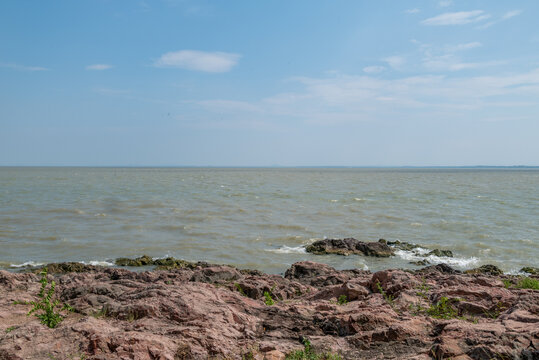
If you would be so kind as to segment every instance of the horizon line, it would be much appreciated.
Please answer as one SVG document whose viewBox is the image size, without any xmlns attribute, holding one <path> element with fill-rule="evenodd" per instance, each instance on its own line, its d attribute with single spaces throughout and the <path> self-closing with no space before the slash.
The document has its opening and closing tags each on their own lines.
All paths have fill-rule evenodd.
<svg viewBox="0 0 539 360">
<path fill-rule="evenodd" d="M 366 169 L 400 168 L 459 168 L 539 168 L 539 165 L 0 165 L 0 168 L 364 168 Z"/>
</svg>

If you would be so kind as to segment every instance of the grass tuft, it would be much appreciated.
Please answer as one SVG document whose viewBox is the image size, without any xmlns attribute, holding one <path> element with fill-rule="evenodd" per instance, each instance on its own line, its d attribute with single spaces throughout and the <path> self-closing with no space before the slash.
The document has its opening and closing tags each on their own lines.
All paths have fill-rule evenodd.
<svg viewBox="0 0 539 360">
<path fill-rule="evenodd" d="M 452 307 L 451 302 L 454 301 L 460 301 L 457 299 L 450 299 L 446 297 L 442 297 L 437 303 L 430 306 L 426 311 L 427 314 L 434 318 L 443 319 L 450 319 L 458 317 L 458 311 Z"/>
<path fill-rule="evenodd" d="M 337 354 L 333 354 L 328 352 L 326 353 L 316 353 L 312 348 L 310 341 L 306 338 L 302 340 L 305 349 L 301 350 L 298 350 L 287 355 L 285 360 L 342 360 L 341 356 Z"/>
<path fill-rule="evenodd" d="M 275 304 L 274 300 L 272 298 L 270 293 L 266 291 L 264 293 L 265 300 L 264 301 L 267 306 L 271 306 Z"/>
<path fill-rule="evenodd" d="M 348 301 L 347 296 L 343 294 L 338 297 L 337 304 L 340 305 L 344 305 L 348 303 Z"/>
<path fill-rule="evenodd" d="M 518 282 L 516 285 L 517 288 L 524 289 L 530 289 L 539 290 L 539 280 L 529 277 L 522 277 Z"/>
</svg>

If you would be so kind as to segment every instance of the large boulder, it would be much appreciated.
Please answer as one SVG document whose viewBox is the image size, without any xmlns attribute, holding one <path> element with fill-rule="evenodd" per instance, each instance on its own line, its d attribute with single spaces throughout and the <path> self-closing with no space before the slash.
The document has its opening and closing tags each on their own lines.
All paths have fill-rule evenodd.
<svg viewBox="0 0 539 360">
<path fill-rule="evenodd" d="M 347 255 L 354 254 L 377 257 L 388 257 L 394 254 L 394 250 L 384 242 L 363 242 L 353 238 L 347 238 L 343 239 L 329 239 L 319 240 L 306 247 L 306 251 L 315 254 L 332 254 Z"/>
</svg>

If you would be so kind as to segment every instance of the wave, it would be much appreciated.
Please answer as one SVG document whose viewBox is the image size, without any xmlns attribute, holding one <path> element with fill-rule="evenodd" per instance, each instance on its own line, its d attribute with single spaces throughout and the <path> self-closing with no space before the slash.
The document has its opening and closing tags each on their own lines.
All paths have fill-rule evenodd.
<svg viewBox="0 0 539 360">
<path fill-rule="evenodd" d="M 452 257 L 441 257 L 433 255 L 424 256 L 432 250 L 421 248 L 416 248 L 412 251 L 402 250 L 398 250 L 394 253 L 401 258 L 408 261 L 419 261 L 426 260 L 433 264 L 439 264 L 444 263 L 462 268 L 466 268 L 479 262 L 479 259 L 475 257 L 466 258 Z"/>
<path fill-rule="evenodd" d="M 33 261 L 29 261 L 21 264 L 10 264 L 9 268 L 14 268 L 31 267 L 35 267 L 44 265 L 44 263 L 38 263 Z"/>
<path fill-rule="evenodd" d="M 284 254 L 289 254 L 293 253 L 300 254 L 305 254 L 306 250 L 304 246 L 291 247 L 284 245 L 279 248 L 275 249 L 266 249 L 266 251 L 275 253 Z"/>
</svg>

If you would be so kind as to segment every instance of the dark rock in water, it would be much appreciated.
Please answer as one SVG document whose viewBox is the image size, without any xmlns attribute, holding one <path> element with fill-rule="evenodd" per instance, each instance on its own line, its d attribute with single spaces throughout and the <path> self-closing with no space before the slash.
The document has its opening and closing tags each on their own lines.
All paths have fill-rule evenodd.
<svg viewBox="0 0 539 360">
<path fill-rule="evenodd" d="M 144 255 L 140 257 L 135 259 L 125 258 L 118 258 L 115 260 L 115 264 L 119 266 L 130 266 L 135 267 L 152 265 L 153 264 L 153 260 L 150 256 L 146 255 Z"/>
<path fill-rule="evenodd" d="M 164 259 L 159 259 L 153 260 L 152 264 L 157 266 L 156 270 L 165 270 L 178 269 L 182 269 L 186 268 L 193 269 L 197 267 L 197 264 L 183 260 L 172 258 L 174 257 L 168 257 Z"/>
<path fill-rule="evenodd" d="M 394 241 L 387 241 L 383 239 L 380 239 L 379 242 L 384 242 L 388 245 L 392 247 L 397 249 L 402 250 L 410 251 L 417 248 L 418 248 L 422 247 L 416 244 L 406 242 L 402 242 L 398 240 Z"/>
<path fill-rule="evenodd" d="M 535 267 L 522 267 L 524 268 L 520 269 L 520 272 L 525 272 L 534 275 L 539 275 L 539 268 Z"/>
<path fill-rule="evenodd" d="M 354 254 L 378 257 L 388 257 L 394 254 L 393 249 L 383 242 L 364 242 L 351 238 L 347 238 L 343 239 L 326 239 L 317 241 L 307 247 L 305 251 L 319 255 L 322 254 L 332 254 L 347 255 Z"/>
<path fill-rule="evenodd" d="M 383 239 L 380 239 L 379 242 L 385 243 L 391 247 L 397 249 L 407 251 L 412 251 L 418 256 L 426 257 L 432 255 L 440 257 L 453 257 L 453 253 L 449 250 L 445 250 L 437 249 L 432 250 L 426 254 L 422 254 L 413 250 L 424 248 L 420 245 L 406 242 L 402 242 L 398 240 L 394 241 L 387 241 Z"/>
<path fill-rule="evenodd" d="M 99 268 L 96 266 L 83 264 L 78 262 L 64 262 L 62 263 L 51 263 L 37 269 L 33 270 L 34 273 L 39 273 L 43 268 L 47 268 L 47 272 L 50 274 L 57 273 L 70 273 L 74 272 L 76 273 L 96 271 Z"/>
<path fill-rule="evenodd" d="M 435 249 L 431 251 L 425 256 L 435 255 L 433 256 L 442 257 L 453 257 L 452 251 L 448 250 L 445 250 Z"/>
<path fill-rule="evenodd" d="M 468 274 L 481 274 L 498 275 L 502 275 L 503 271 L 495 265 L 487 264 L 474 269 L 466 270 L 465 273 Z"/>
<path fill-rule="evenodd" d="M 421 266 L 429 265 L 431 263 L 426 259 L 419 261 L 410 261 L 409 263 L 414 265 Z"/>
<path fill-rule="evenodd" d="M 433 265 L 432 265 L 416 271 L 416 273 L 424 273 L 437 272 L 447 274 L 458 274 L 462 273 L 461 271 L 454 269 L 450 266 L 444 263 L 441 264 Z"/>
<path fill-rule="evenodd" d="M 202 262 L 194 263 L 179 259 L 176 259 L 172 257 L 168 257 L 163 259 L 154 259 L 148 255 L 144 255 L 135 259 L 125 258 L 117 258 L 114 263 L 118 266 L 129 266 L 133 267 L 148 266 L 157 266 L 156 270 L 162 270 L 185 269 L 183 268 L 193 269 L 198 266 L 205 267 L 210 265 Z"/>
</svg>

